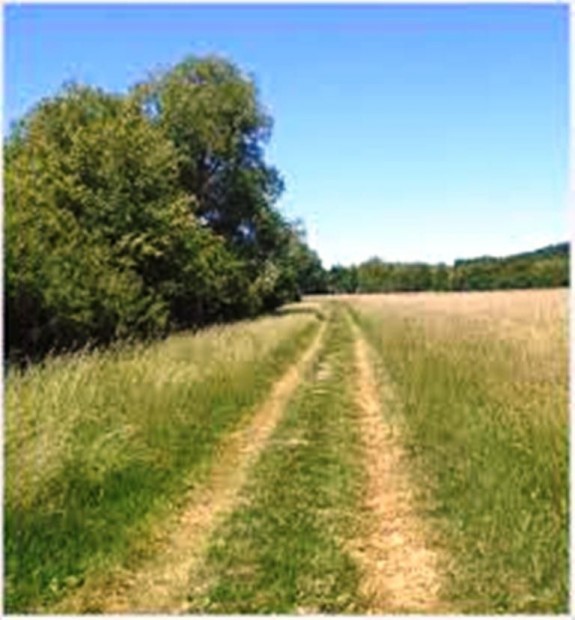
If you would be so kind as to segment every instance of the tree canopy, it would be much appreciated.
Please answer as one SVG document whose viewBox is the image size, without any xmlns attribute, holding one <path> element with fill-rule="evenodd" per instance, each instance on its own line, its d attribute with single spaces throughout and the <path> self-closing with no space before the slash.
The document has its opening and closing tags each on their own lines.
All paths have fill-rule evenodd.
<svg viewBox="0 0 575 620">
<path fill-rule="evenodd" d="M 272 122 L 260 102 L 255 83 L 230 62 L 216 57 L 190 58 L 136 86 L 123 96 L 76 84 L 67 84 L 55 97 L 42 100 L 13 130 L 5 142 L 6 353 L 14 357 L 37 357 L 49 352 L 109 342 L 116 338 L 151 337 L 176 329 L 252 315 L 275 307 L 317 287 L 313 273 L 323 273 L 318 257 L 307 247 L 295 224 L 288 222 L 275 206 L 283 188 L 280 173 L 264 161 L 264 146 L 270 135 Z"/>
</svg>

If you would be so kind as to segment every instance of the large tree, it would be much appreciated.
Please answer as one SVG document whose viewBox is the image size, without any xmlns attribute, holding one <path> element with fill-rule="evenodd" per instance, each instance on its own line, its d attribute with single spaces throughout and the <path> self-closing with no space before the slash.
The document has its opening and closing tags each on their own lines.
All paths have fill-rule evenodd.
<svg viewBox="0 0 575 620">
<path fill-rule="evenodd" d="M 198 58 L 190 57 L 171 69 L 155 76 L 135 88 L 133 95 L 152 122 L 161 128 L 177 149 L 180 186 L 190 195 L 194 196 L 194 213 L 215 232 L 224 236 L 233 247 L 251 258 L 257 256 L 258 246 L 265 243 L 270 234 L 270 209 L 284 188 L 278 172 L 264 162 L 263 147 L 270 135 L 272 122 L 260 102 L 255 84 L 232 63 L 217 57 Z"/>
<path fill-rule="evenodd" d="M 69 85 L 56 97 L 42 102 L 17 127 L 7 142 L 5 154 L 6 295 L 8 344 L 31 353 L 42 353 L 45 349 L 78 346 L 91 340 L 102 342 L 121 336 L 164 332 L 171 322 L 192 323 L 198 313 L 217 312 L 234 277 L 233 257 L 225 250 L 223 242 L 203 227 L 191 212 L 193 197 L 185 194 L 178 185 L 177 151 L 160 129 L 150 124 L 133 101 L 90 88 Z"/>
<path fill-rule="evenodd" d="M 69 84 L 54 98 L 44 100 L 19 123 L 5 143 L 6 273 L 7 349 L 33 355 L 126 336 L 164 334 L 170 329 L 253 315 L 298 297 L 321 266 L 274 205 L 284 186 L 277 171 L 265 163 L 262 151 L 271 129 L 271 121 L 260 102 L 254 82 L 230 62 L 217 58 L 189 59 L 133 88 L 129 95 L 112 95 L 96 89 Z"/>
</svg>

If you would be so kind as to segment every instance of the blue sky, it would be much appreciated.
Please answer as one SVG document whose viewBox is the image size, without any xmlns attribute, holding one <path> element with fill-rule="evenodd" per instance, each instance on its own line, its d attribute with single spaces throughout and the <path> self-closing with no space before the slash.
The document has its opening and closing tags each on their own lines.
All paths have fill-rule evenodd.
<svg viewBox="0 0 575 620">
<path fill-rule="evenodd" d="M 262 100 L 276 121 L 266 158 L 282 172 L 287 188 L 279 206 L 288 217 L 304 219 L 310 243 L 327 265 L 356 263 L 375 255 L 387 260 L 446 261 L 486 254 L 501 255 L 535 248 L 568 238 L 568 8 L 564 5 L 411 5 L 321 6 L 65 5 L 5 6 L 5 77 L 4 130 L 42 97 L 54 94 L 65 80 L 73 79 L 112 91 L 124 91 L 156 68 L 168 67 L 189 54 L 216 53 L 228 57 L 256 77 Z"/>
</svg>

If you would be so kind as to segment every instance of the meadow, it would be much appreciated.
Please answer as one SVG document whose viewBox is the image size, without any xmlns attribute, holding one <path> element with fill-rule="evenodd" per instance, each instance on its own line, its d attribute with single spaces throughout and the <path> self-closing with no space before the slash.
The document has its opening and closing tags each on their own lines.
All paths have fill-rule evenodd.
<svg viewBox="0 0 575 620">
<path fill-rule="evenodd" d="M 421 507 L 437 525 L 436 544 L 451 551 L 445 595 L 463 612 L 476 613 L 564 611 L 568 590 L 568 294 L 566 290 L 396 295 L 353 298 L 349 305 L 380 357 L 397 396 L 394 415 L 400 417 L 415 479 L 422 495 Z"/>
<path fill-rule="evenodd" d="M 567 290 L 433 293 L 311 297 L 264 318 L 172 337 L 157 343 L 53 358 L 24 371 L 10 370 L 5 383 L 5 605 L 8 612 L 53 611 L 106 612 L 128 586 L 120 585 L 118 574 L 128 575 L 131 611 L 155 611 L 138 603 L 138 594 L 161 592 L 170 576 L 150 577 L 149 566 L 169 558 L 169 539 L 156 533 L 185 527 L 200 498 L 210 498 L 200 522 L 205 531 L 192 563 L 182 565 L 185 577 L 169 611 L 203 613 L 438 613 L 555 613 L 568 611 L 568 395 Z M 277 419 L 258 439 L 251 424 L 265 418 L 279 393 L 273 389 L 288 377 Z M 413 574 L 407 554 L 432 558 L 426 569 L 433 578 Z M 370 402 L 361 399 L 366 364 L 373 384 Z M 368 439 L 367 429 L 380 421 L 381 429 Z M 416 579 L 438 587 L 414 588 Z M 240 439 L 229 441 L 243 428 L 248 429 Z"/>
<path fill-rule="evenodd" d="M 6 381 L 5 408 L 5 598 L 7 610 L 16 611 L 39 607 L 58 599 L 64 589 L 82 582 L 91 571 L 103 572 L 120 556 L 142 554 L 150 519 L 169 510 L 180 494 L 207 471 L 219 439 L 242 419 L 311 337 L 318 324 L 312 312 L 301 312 L 223 327 L 215 327 L 195 335 L 183 333 L 151 346 L 139 346 L 51 359 L 24 372 L 11 371 Z"/>
</svg>

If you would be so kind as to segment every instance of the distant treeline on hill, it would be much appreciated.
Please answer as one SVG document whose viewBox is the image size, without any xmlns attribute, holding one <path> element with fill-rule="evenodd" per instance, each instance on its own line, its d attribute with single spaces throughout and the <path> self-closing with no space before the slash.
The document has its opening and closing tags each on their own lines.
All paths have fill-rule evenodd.
<svg viewBox="0 0 575 620">
<path fill-rule="evenodd" d="M 70 350 L 90 344 L 105 344 L 119 338 L 147 338 L 166 334 L 170 331 L 251 316 L 273 309 L 317 287 L 313 279 L 322 269 L 318 255 L 307 246 L 301 226 L 286 220 L 274 206 L 284 187 L 278 171 L 264 162 L 263 147 L 270 134 L 272 122 L 258 98 L 256 85 L 230 62 L 216 57 L 191 58 L 133 87 L 126 95 L 118 95 L 71 83 L 54 97 L 44 99 L 13 128 L 4 145 L 5 263 L 5 355 L 12 359 L 40 358 L 49 351 Z"/>
<path fill-rule="evenodd" d="M 500 258 L 486 256 L 477 258 L 455 260 L 453 267 L 445 264 L 407 263 L 387 263 L 378 258 L 373 258 L 356 266 L 345 267 L 337 265 L 332 267 L 325 275 L 325 291 L 332 293 L 362 293 L 428 291 L 464 291 L 506 289 L 563 287 L 569 285 L 569 244 L 565 242 L 532 251 Z"/>
</svg>

